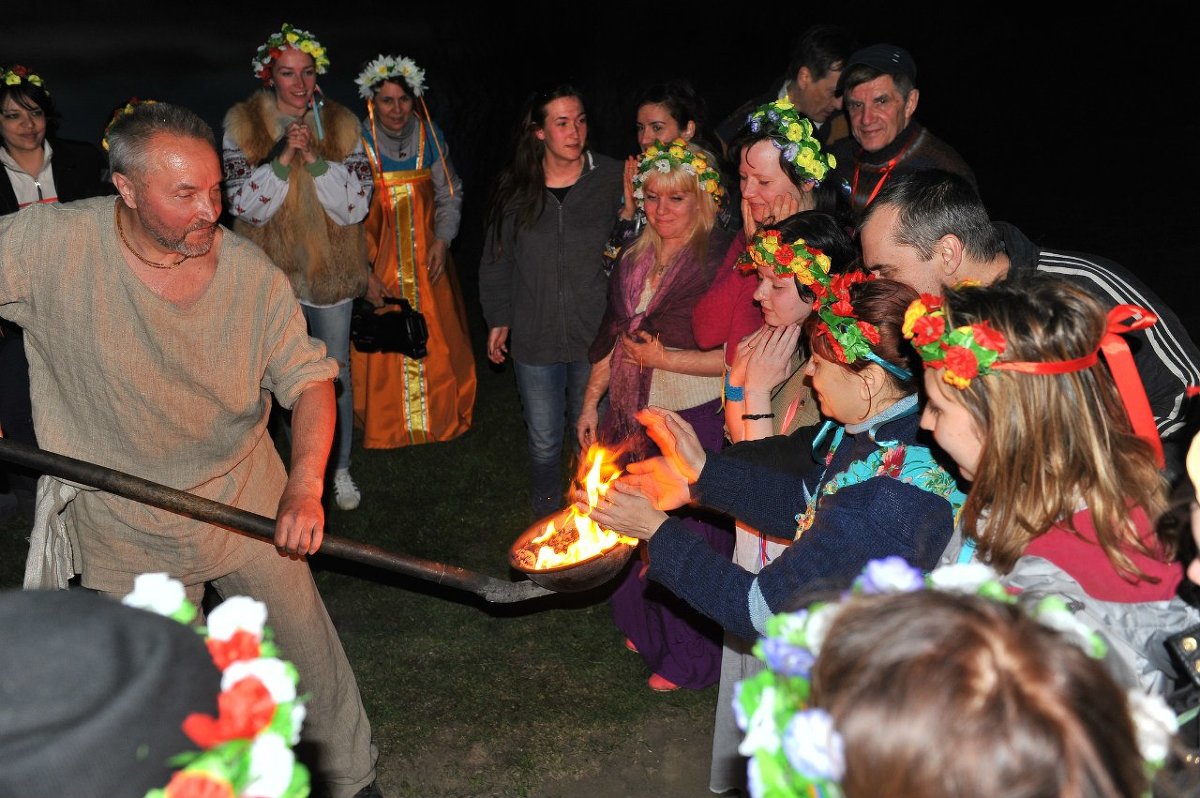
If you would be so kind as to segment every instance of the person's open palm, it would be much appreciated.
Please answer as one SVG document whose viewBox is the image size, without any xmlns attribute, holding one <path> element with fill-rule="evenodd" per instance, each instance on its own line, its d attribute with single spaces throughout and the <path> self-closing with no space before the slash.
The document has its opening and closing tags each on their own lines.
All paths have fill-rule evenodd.
<svg viewBox="0 0 1200 798">
<path fill-rule="evenodd" d="M 667 518 L 665 512 L 655 508 L 652 500 L 632 485 L 619 480 L 611 485 L 606 494 L 591 511 L 591 518 L 602 527 L 643 540 L 649 540 Z"/>
<path fill-rule="evenodd" d="M 672 510 L 687 504 L 690 500 L 689 482 L 679 471 L 668 458 L 660 456 L 630 463 L 625 474 L 618 480 L 635 488 L 649 499 L 656 509 L 664 511 Z"/>
<path fill-rule="evenodd" d="M 706 453 L 692 426 L 673 411 L 651 406 L 637 412 L 636 417 L 657 445 L 664 456 L 670 460 L 673 467 L 691 484 L 697 481 L 706 461 Z"/>
</svg>

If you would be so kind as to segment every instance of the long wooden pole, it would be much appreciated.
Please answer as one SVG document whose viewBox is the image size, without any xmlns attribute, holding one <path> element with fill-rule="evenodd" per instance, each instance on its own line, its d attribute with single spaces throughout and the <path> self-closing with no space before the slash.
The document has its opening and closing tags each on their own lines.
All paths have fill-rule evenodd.
<svg viewBox="0 0 1200 798">
<path fill-rule="evenodd" d="M 118 471 L 13 441 L 0 438 L 0 458 L 40 472 L 106 491 L 207 523 L 248 534 L 273 543 L 275 520 Z M 512 603 L 550 594 L 554 592 L 530 581 L 507 582 L 451 565 L 388 551 L 372 545 L 326 534 L 319 553 L 333 556 L 472 592 L 493 603 Z"/>
</svg>

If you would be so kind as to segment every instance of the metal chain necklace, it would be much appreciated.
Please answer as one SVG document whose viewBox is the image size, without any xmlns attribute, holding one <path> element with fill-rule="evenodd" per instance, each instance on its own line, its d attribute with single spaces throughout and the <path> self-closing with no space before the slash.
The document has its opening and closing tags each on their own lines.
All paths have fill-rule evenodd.
<svg viewBox="0 0 1200 798">
<path fill-rule="evenodd" d="M 160 263 L 149 260 L 132 247 L 126 236 L 124 231 L 120 213 L 120 203 L 115 203 L 116 226 L 120 240 L 131 253 L 139 260 L 145 264 L 153 268 L 163 270 L 170 270 L 176 268 L 192 256 L 184 254 L 178 261 L 171 263 Z"/>
</svg>

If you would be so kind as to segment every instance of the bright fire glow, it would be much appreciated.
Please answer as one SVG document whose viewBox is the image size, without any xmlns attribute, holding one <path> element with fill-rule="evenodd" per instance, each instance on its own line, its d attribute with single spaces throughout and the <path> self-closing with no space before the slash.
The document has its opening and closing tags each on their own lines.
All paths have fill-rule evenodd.
<svg viewBox="0 0 1200 798">
<path fill-rule="evenodd" d="M 543 533 L 532 540 L 530 546 L 539 546 L 535 567 L 540 570 L 580 562 L 593 557 L 619 544 L 636 545 L 637 540 L 600 527 L 587 515 L 582 514 L 572 505 L 564 516 L 557 516 L 548 522 Z M 589 509 L 595 507 L 600 497 L 604 496 L 612 482 L 621 474 L 612 462 L 612 452 L 593 444 L 589 449 L 581 468 L 586 474 L 583 479 Z M 560 534 L 560 528 L 554 524 L 561 523 L 561 530 L 569 530 L 572 524 L 579 537 L 564 548 L 561 543 L 556 547 L 551 539 Z"/>
</svg>

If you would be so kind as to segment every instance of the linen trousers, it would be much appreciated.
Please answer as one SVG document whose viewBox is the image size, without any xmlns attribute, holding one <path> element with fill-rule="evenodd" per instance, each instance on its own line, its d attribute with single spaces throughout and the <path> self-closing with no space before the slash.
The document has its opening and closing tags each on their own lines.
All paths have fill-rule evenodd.
<svg viewBox="0 0 1200 798">
<path fill-rule="evenodd" d="M 305 560 L 282 555 L 269 543 L 248 539 L 244 545 L 260 548 L 262 552 L 235 571 L 210 581 L 221 599 L 244 594 L 267 605 L 267 624 L 273 631 L 280 658 L 293 662 L 299 673 L 298 695 L 309 694 L 298 753 L 301 759 L 312 766 L 314 786 L 324 787 L 332 798 L 350 798 L 375 780 L 377 752 L 354 673 Z M 189 601 L 201 607 L 205 582 L 185 585 Z M 107 593 L 118 600 L 125 594 Z"/>
</svg>

